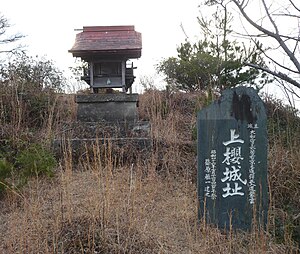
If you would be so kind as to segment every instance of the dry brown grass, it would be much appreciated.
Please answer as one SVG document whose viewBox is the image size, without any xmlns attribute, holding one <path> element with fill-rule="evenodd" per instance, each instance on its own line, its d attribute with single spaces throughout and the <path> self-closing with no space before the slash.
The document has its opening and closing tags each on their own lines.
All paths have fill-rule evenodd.
<svg viewBox="0 0 300 254">
<path fill-rule="evenodd" d="M 248 233 L 242 232 L 224 232 L 197 220 L 197 199 L 195 178 L 196 172 L 196 162 L 191 133 L 194 127 L 196 110 L 202 106 L 199 96 L 182 94 L 168 95 L 154 90 L 141 96 L 140 118 L 150 120 L 152 126 L 151 135 L 154 141 L 153 151 L 147 160 L 132 160 L 128 163 L 116 163 L 116 155 L 111 154 L 109 148 L 105 154 L 99 150 L 99 146 L 92 147 L 92 155 L 84 159 L 75 169 L 70 146 L 66 145 L 63 158 L 54 178 L 50 179 L 38 178 L 32 179 L 21 192 L 10 191 L 0 202 L 0 253 L 155 253 L 270 253 L 300 253 L 291 238 L 291 233 L 286 226 L 284 238 L 280 243 L 274 238 L 277 218 L 287 218 L 287 214 L 282 210 L 278 209 L 277 202 L 282 202 L 291 190 L 295 194 L 289 199 L 294 203 L 300 195 L 295 180 L 299 175 L 299 153 L 290 153 L 280 146 L 270 149 L 270 180 L 271 199 L 269 232 L 254 230 Z M 292 171 L 293 175 L 288 175 L 284 172 Z M 280 213 L 284 213 L 285 217 L 280 217 Z"/>
<path fill-rule="evenodd" d="M 197 209 L 196 186 L 186 179 L 182 178 L 162 178 L 154 173 L 145 178 L 140 164 L 131 167 L 112 169 L 108 167 L 85 171 L 60 170 L 54 180 L 36 179 L 32 180 L 20 197 L 12 193 L 2 200 L 0 220 L 1 226 L 0 236 L 1 240 L 0 253 L 286 253 L 287 246 L 274 244 L 266 234 L 253 233 L 223 234 L 218 230 L 197 223 Z"/>
</svg>

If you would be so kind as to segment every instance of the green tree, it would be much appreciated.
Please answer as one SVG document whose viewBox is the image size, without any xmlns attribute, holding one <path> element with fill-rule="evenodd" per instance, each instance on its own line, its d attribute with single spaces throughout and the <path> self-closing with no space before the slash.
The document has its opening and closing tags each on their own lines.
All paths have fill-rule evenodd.
<svg viewBox="0 0 300 254">
<path fill-rule="evenodd" d="M 225 6 L 221 10 L 217 9 L 211 19 L 207 19 L 202 15 L 198 19 L 201 30 L 202 39 L 195 43 L 191 43 L 188 39 L 177 48 L 178 56 L 165 59 L 158 64 L 157 68 L 158 72 L 164 74 L 166 82 L 171 86 L 184 91 L 191 91 L 207 89 L 214 89 L 222 90 L 226 88 L 245 84 L 255 86 L 259 88 L 269 81 L 266 74 L 261 74 L 259 70 L 245 65 L 244 62 L 258 63 L 264 66 L 264 62 L 261 56 L 260 46 L 258 43 L 253 45 L 247 46 L 243 43 L 239 43 L 231 37 L 231 29 L 230 24 L 232 17 Z"/>
</svg>

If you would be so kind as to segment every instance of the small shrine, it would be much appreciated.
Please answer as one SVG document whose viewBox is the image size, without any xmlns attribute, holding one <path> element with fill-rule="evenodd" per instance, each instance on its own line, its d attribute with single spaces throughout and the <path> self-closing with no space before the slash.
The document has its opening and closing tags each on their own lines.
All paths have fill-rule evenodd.
<svg viewBox="0 0 300 254">
<path fill-rule="evenodd" d="M 91 94 L 77 94 L 76 101 L 78 106 L 77 113 L 77 120 L 84 122 L 108 122 L 108 124 L 117 124 L 125 126 L 133 126 L 137 121 L 138 94 L 133 94 L 131 88 L 135 79 L 134 72 L 135 68 L 130 60 L 141 58 L 142 42 L 142 38 L 141 33 L 135 31 L 134 26 L 84 26 L 81 32 L 77 34 L 74 45 L 69 51 L 75 57 L 81 58 L 85 64 L 83 68 L 83 76 L 80 78 L 85 81 L 90 87 Z M 114 88 L 119 89 L 114 92 Z"/>
<path fill-rule="evenodd" d="M 141 57 L 142 43 L 141 33 L 135 31 L 134 26 L 84 26 L 82 31 L 76 35 L 75 43 L 69 51 L 75 57 L 80 57 L 86 64 L 81 79 L 91 86 L 91 92 L 98 93 L 101 88 L 121 88 L 123 93 L 130 90 L 135 78 L 134 73 L 135 68 L 132 63 L 129 62 L 130 59 L 137 59 Z"/>
<path fill-rule="evenodd" d="M 76 93 L 75 100 L 77 104 L 77 117 L 75 121 L 63 125 L 61 130 L 56 136 L 53 143 L 54 149 L 58 157 L 63 156 L 66 143 L 72 148 L 72 158 L 79 163 L 83 159 L 94 155 L 94 148 L 97 147 L 102 151 L 109 147 L 114 154 L 121 155 L 117 160 L 126 160 L 143 157 L 144 159 L 148 156 L 151 149 L 152 143 L 150 136 L 150 124 L 146 121 L 139 121 L 137 108 L 139 98 L 137 93 L 132 93 L 132 85 L 135 79 L 134 72 L 136 68 L 132 63 L 132 59 L 137 59 L 141 57 L 142 43 L 141 33 L 135 31 L 134 26 L 84 26 L 76 36 L 75 42 L 73 46 L 69 51 L 75 57 L 81 58 L 83 62 L 83 70 L 81 79 L 85 81 L 90 87 L 89 93 Z"/>
</svg>

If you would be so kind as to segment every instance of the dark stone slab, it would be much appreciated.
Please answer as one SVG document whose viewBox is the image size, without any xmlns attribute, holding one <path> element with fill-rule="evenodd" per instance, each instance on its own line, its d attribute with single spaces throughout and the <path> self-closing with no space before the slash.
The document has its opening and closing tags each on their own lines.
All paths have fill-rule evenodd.
<svg viewBox="0 0 300 254">
<path fill-rule="evenodd" d="M 150 123 L 147 121 L 139 121 L 133 125 L 129 125 L 124 122 L 115 123 L 103 121 L 99 122 L 83 122 L 78 121 L 72 122 L 62 124 L 58 130 L 55 135 L 55 139 L 61 139 L 64 137 L 75 139 L 80 139 L 103 138 L 113 138 L 136 137 L 150 137 Z"/>
<path fill-rule="evenodd" d="M 134 94 L 116 93 L 112 93 L 110 94 L 88 94 L 76 95 L 76 102 L 79 103 L 92 103 L 99 102 L 97 103 L 114 102 L 133 102 L 137 103 L 138 101 L 138 94 Z"/>
<path fill-rule="evenodd" d="M 267 176 L 267 139 L 266 114 L 264 104 L 253 88 L 238 87 L 224 91 L 221 98 L 199 112 L 197 121 L 198 129 L 198 187 L 199 209 L 199 218 L 205 217 L 207 222 L 214 224 L 221 228 L 229 229 L 231 224 L 233 228 L 246 230 L 251 228 L 253 222 L 265 227 L 267 220 L 268 207 Z"/>
<path fill-rule="evenodd" d="M 76 96 L 76 101 L 78 105 L 77 110 L 77 120 L 85 122 L 93 122 L 106 121 L 115 123 L 122 122 L 132 123 L 136 122 L 138 117 L 137 113 L 138 95 L 136 94 L 124 94 L 121 93 L 117 94 L 101 94 L 79 95 Z"/>
</svg>

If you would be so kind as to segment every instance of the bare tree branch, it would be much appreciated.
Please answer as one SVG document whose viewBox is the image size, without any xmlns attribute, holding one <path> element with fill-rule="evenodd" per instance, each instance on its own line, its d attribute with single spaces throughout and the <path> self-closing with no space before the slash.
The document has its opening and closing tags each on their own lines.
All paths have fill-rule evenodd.
<svg viewBox="0 0 300 254">
<path fill-rule="evenodd" d="M 286 96 L 289 100 L 291 102 L 290 97 L 290 95 L 294 96 L 300 99 L 300 95 L 297 94 L 293 88 L 295 87 L 288 84 L 284 81 L 278 78 L 276 78 L 276 80 L 281 87 L 285 90 Z M 294 107 L 295 107 L 294 103 L 291 103 L 289 104 Z"/>
<path fill-rule="evenodd" d="M 260 50 L 265 57 L 271 61 L 271 62 L 280 67 L 283 69 L 284 69 L 289 72 L 296 73 L 294 74 L 298 74 L 300 73 L 296 70 L 294 70 L 280 63 L 272 57 L 267 54 L 268 51 L 271 50 L 276 50 L 276 48 L 271 49 L 270 47 L 269 49 L 265 50 L 267 49 L 260 49 Z M 253 40 L 253 38 L 251 38 L 251 41 L 258 47 L 256 48 L 260 48 L 259 45 L 258 45 L 256 40 Z"/>
<path fill-rule="evenodd" d="M 12 36 L 8 38 L 0 40 L 0 44 L 5 44 L 9 43 L 14 42 L 24 37 L 25 36 L 21 35 L 17 34 L 17 35 Z"/>
<path fill-rule="evenodd" d="M 274 39 L 278 42 L 280 46 L 287 55 L 297 70 L 300 75 L 300 63 L 298 59 L 295 54 L 291 51 L 283 39 L 283 38 L 279 33 L 278 29 L 274 21 L 271 16 L 269 11 L 266 5 L 265 0 L 262 0 L 263 3 L 268 16 L 275 29 L 275 33 L 267 29 L 262 26 L 257 24 L 254 20 L 249 17 L 245 10 L 245 5 L 243 5 L 244 1 L 241 2 L 241 3 L 237 0 L 232 0 L 232 1 L 237 7 L 242 15 L 247 21 L 250 24 L 259 31 Z M 280 78 L 290 83 L 296 85 L 299 89 L 299 84 L 297 81 L 290 78 L 285 74 L 276 72 L 270 70 L 260 66 L 260 69 L 265 71 Z"/>
<path fill-rule="evenodd" d="M 289 0 L 289 1 L 294 8 L 298 11 L 300 12 L 300 8 L 296 7 L 296 6 L 292 0 Z"/>
<path fill-rule="evenodd" d="M 298 47 L 299 47 L 300 37 L 300 33 L 298 39 L 296 42 L 294 47 L 293 54 L 295 54 Z"/>
<path fill-rule="evenodd" d="M 285 39 L 292 40 L 298 42 L 300 41 L 300 37 L 293 37 L 286 35 L 282 35 L 280 34 L 281 37 Z"/>
<path fill-rule="evenodd" d="M 292 14 L 288 14 L 284 13 L 285 14 L 273 14 L 273 16 L 290 17 L 289 18 L 291 17 L 299 19 L 300 17 L 299 15 Z"/>
<path fill-rule="evenodd" d="M 268 6 L 267 8 L 265 0 L 261 0 L 263 4 L 265 11 L 267 15 L 267 16 L 272 24 L 275 30 L 276 35 L 280 34 L 279 33 L 278 28 L 276 24 L 270 14 L 269 11 Z"/>
<path fill-rule="evenodd" d="M 256 64 L 250 63 L 246 63 L 244 64 L 250 67 L 254 67 L 253 68 L 261 70 L 268 73 L 285 81 L 297 87 L 298 88 L 300 88 L 300 83 L 293 79 L 289 77 L 285 74 L 281 72 L 279 72 L 273 71 L 267 68 L 268 67 L 263 67 Z"/>
<path fill-rule="evenodd" d="M 264 38 L 268 37 L 268 35 L 261 33 L 263 34 L 246 34 L 239 32 L 235 32 L 236 35 L 238 35 L 243 38 L 255 37 L 256 38 Z M 278 34 L 283 38 L 289 40 L 295 41 L 296 42 L 300 42 L 300 37 L 292 37 L 288 35 Z M 279 46 L 280 48 L 280 45 Z"/>
<path fill-rule="evenodd" d="M 281 64 L 273 58 L 266 54 L 266 52 L 263 52 L 263 53 L 267 59 L 268 59 L 276 65 L 277 65 L 282 68 L 290 72 L 292 72 L 296 74 L 299 74 L 298 71 L 296 71 L 283 65 L 284 64 Z"/>
<path fill-rule="evenodd" d="M 277 65 L 282 68 L 290 72 L 297 74 L 299 73 L 298 70 L 294 70 L 285 66 L 281 64 L 273 58 L 268 55 L 267 52 L 269 50 L 276 50 L 276 48 L 270 49 L 272 48 L 264 49 L 260 49 L 260 46 L 258 45 L 258 41 L 252 38 L 256 38 L 267 37 L 267 35 L 263 34 L 260 35 L 262 36 L 257 36 L 249 34 L 245 34 L 241 36 L 250 38 L 250 39 L 263 54 L 264 56 L 276 65 Z M 235 32 L 237 34 L 241 34 L 236 32 Z M 246 30 L 245 27 L 244 29 Z M 280 47 L 279 45 L 278 47 Z"/>
<path fill-rule="evenodd" d="M 0 49 L 0 53 L 14 53 L 21 49 L 22 48 L 19 44 L 17 47 L 14 43 L 18 41 L 24 37 L 23 35 L 18 33 L 16 34 L 11 35 L 7 35 L 7 29 L 10 28 L 10 24 L 9 24 L 7 19 L 2 15 L 0 13 L 0 45 L 6 45 L 5 49 L 4 47 L 1 47 Z"/>
</svg>

